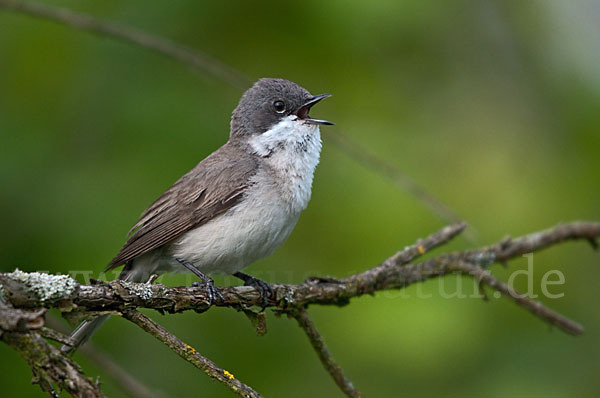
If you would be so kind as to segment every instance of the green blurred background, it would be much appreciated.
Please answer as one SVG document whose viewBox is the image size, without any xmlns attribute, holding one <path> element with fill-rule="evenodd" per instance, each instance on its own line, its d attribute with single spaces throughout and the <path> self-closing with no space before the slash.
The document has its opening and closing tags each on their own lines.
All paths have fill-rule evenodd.
<svg viewBox="0 0 600 398">
<path fill-rule="evenodd" d="M 149 31 L 205 51 L 252 78 L 281 76 L 299 83 L 315 94 L 329 92 L 335 96 L 316 107 L 312 114 L 334 121 L 337 129 L 403 170 L 457 212 L 479 232 L 474 242 L 461 238 L 442 251 L 492 243 L 509 233 L 515 236 L 574 219 L 600 220 L 600 2 L 593 0 L 563 1 L 397 1 L 209 2 L 87 1 L 49 1 Z M 95 278 L 114 255 L 141 211 L 176 179 L 227 140 L 230 114 L 242 92 L 223 82 L 144 49 L 45 21 L 0 10 L 0 270 L 92 271 Z M 392 291 L 356 299 L 347 308 L 311 307 L 310 312 L 333 353 L 352 381 L 368 396 L 535 396 L 554 397 L 595 396 L 600 389 L 599 257 L 583 242 L 565 244 L 534 256 L 533 291 L 539 294 L 543 273 L 555 269 L 565 274 L 565 285 L 551 287 L 551 293 L 565 293 L 561 299 L 540 298 L 546 304 L 586 325 L 586 333 L 576 339 L 548 326 L 505 299 L 443 298 L 440 288 L 451 293 L 459 282 L 455 276 L 410 287 L 401 294 Z M 312 200 L 288 242 L 271 257 L 252 265 L 247 271 L 268 281 L 296 283 L 311 275 L 343 276 L 374 266 L 394 252 L 444 225 L 436 216 L 384 178 L 360 166 L 333 145 L 323 127 L 324 148 L 315 179 Z M 258 338 L 243 315 L 227 309 L 214 309 L 204 314 L 150 315 L 193 347 L 268 397 L 342 397 L 294 321 L 269 315 L 268 335 Z M 113 317 L 95 336 L 94 343 L 154 390 L 176 397 L 228 397 L 233 395 L 129 322 Z M 0 345 L 0 381 L 3 396 L 41 396 L 25 363 L 8 346 Z M 99 375 L 108 396 L 126 395 L 95 363 L 79 352 L 75 357 L 89 376 Z M 506 280 L 513 271 L 526 268 L 526 259 L 519 259 L 506 270 L 495 265 L 492 273 Z M 163 278 L 165 284 L 186 284 L 186 277 Z M 525 277 L 516 278 L 516 287 L 527 288 Z"/>
</svg>

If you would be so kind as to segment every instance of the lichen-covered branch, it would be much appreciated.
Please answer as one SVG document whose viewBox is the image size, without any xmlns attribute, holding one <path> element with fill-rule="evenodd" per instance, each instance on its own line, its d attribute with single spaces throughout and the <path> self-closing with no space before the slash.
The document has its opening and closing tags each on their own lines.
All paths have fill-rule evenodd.
<svg viewBox="0 0 600 398">
<path fill-rule="evenodd" d="M 377 266 L 341 279 L 330 277 L 314 277 L 298 285 L 273 284 L 274 295 L 266 305 L 281 313 L 287 313 L 295 317 L 307 334 L 325 366 L 345 393 L 353 389 L 329 355 L 320 336 L 304 310 L 308 305 L 345 305 L 353 298 L 387 289 L 401 289 L 412 284 L 453 273 L 458 273 L 474 277 L 480 283 L 498 291 L 542 320 L 575 336 L 583 331 L 581 326 L 549 309 L 542 304 L 520 294 L 510 286 L 493 277 L 485 268 L 495 263 L 503 263 L 527 253 L 535 252 L 568 240 L 585 240 L 597 247 L 596 241 L 600 234 L 600 222 L 573 222 L 513 239 L 506 238 L 491 246 L 438 255 L 417 263 L 418 258 L 455 237 L 465 229 L 465 224 L 453 224 L 399 251 Z M 0 309 L 0 328 L 5 331 L 1 338 L 10 345 L 19 347 L 19 340 L 13 329 L 19 325 L 38 325 L 44 307 L 57 307 L 65 314 L 91 315 L 110 312 L 120 314 L 135 323 L 170 347 L 181 356 L 236 391 L 252 396 L 261 396 L 249 387 L 240 383 L 229 373 L 221 369 L 169 333 L 153 321 L 139 313 L 135 308 L 148 308 L 171 313 L 191 310 L 202 312 L 208 309 L 208 298 L 203 287 L 173 287 L 117 281 L 96 283 L 92 285 L 80 285 L 68 276 L 17 272 L 0 274 L 0 300 L 11 310 L 7 312 Z M 216 304 L 249 313 L 249 307 L 263 304 L 259 294 L 251 287 L 221 287 L 224 298 Z M 45 341 L 38 332 L 30 332 L 22 338 L 33 339 L 35 349 L 43 352 L 57 350 L 52 346 L 43 346 Z M 83 384 L 79 388 L 97 388 L 93 384 L 87 385 L 82 375 L 76 372 L 72 377 Z M 260 330 L 265 330 L 264 316 L 255 323 Z M 62 368 L 70 364 L 68 358 L 60 358 Z M 29 351 L 25 350 L 21 353 L 27 361 Z M 35 363 L 30 362 L 35 373 Z"/>
<path fill-rule="evenodd" d="M 59 350 L 48 342 L 36 332 L 10 332 L 3 334 L 1 338 L 3 342 L 15 349 L 31 368 L 34 376 L 33 383 L 40 385 L 41 389 L 51 396 L 57 397 L 59 392 L 63 390 L 75 397 L 103 397 L 99 386 L 81 372 L 78 365 L 69 358 L 60 354 Z"/>
<path fill-rule="evenodd" d="M 574 222 L 560 225 L 547 230 L 512 239 L 506 238 L 493 245 L 477 249 L 441 254 L 421 262 L 413 262 L 420 256 L 449 241 L 464 229 L 464 224 L 455 224 L 444 228 L 438 232 L 405 248 L 387 259 L 380 265 L 341 279 L 329 277 L 312 278 L 299 285 L 271 284 L 275 294 L 268 302 L 266 306 L 284 310 L 289 307 L 301 307 L 314 304 L 327 305 L 345 305 L 352 298 L 389 289 L 400 289 L 418 282 L 459 271 L 457 264 L 465 263 L 478 266 L 484 269 L 495 263 L 502 263 L 526 253 L 537 251 L 566 240 L 586 240 L 591 242 L 600 236 L 600 222 Z M 0 282 L 8 293 L 13 304 L 25 308 L 34 308 L 40 306 L 57 307 L 70 311 L 113 311 L 118 313 L 131 308 L 150 308 L 170 313 L 192 310 L 203 313 L 208 307 L 209 300 L 203 287 L 169 287 L 159 284 L 151 285 L 119 281 L 97 282 L 93 285 L 69 285 L 59 294 L 54 291 L 47 292 L 28 277 L 36 273 L 15 272 L 0 275 Z M 218 306 L 239 308 L 243 306 L 262 305 L 258 292 L 251 287 L 239 286 L 220 288 L 226 300 L 217 302 Z"/>
<path fill-rule="evenodd" d="M 9 296 L 10 301 L 19 307 L 30 308 L 42 305 L 49 307 L 58 307 L 66 311 L 108 311 L 121 312 L 131 308 L 150 308 L 165 312 L 173 313 L 188 310 L 203 312 L 208 308 L 209 300 L 203 287 L 170 287 L 159 284 L 154 285 L 121 281 L 97 282 L 92 285 L 80 285 L 72 279 L 67 283 L 64 275 L 57 276 L 35 273 L 26 273 L 18 270 L 11 273 L 0 274 L 0 281 Z M 413 278 L 405 271 L 412 268 L 406 264 L 436 247 L 449 241 L 464 229 L 465 224 L 454 224 L 394 254 L 380 265 L 364 272 L 341 279 L 328 277 L 312 278 L 299 285 L 271 284 L 276 296 L 268 301 L 267 306 L 283 309 L 289 306 L 303 306 L 311 304 L 346 304 L 350 298 L 380 290 L 400 287 L 410 284 Z M 218 306 L 233 307 L 261 305 L 262 300 L 255 288 L 244 286 L 236 287 L 220 287 L 226 300 L 217 302 Z M 417 267 L 415 273 L 421 275 L 422 271 Z"/>
<path fill-rule="evenodd" d="M 17 351 L 32 369 L 33 377 L 32 383 L 39 385 L 41 389 L 52 397 L 58 397 L 60 392 L 64 390 L 74 397 L 103 397 L 99 386 L 82 373 L 78 365 L 69 358 L 62 355 L 58 349 L 52 345 L 43 337 L 45 309 L 30 311 L 14 308 L 0 299 L 0 340 Z"/>
</svg>

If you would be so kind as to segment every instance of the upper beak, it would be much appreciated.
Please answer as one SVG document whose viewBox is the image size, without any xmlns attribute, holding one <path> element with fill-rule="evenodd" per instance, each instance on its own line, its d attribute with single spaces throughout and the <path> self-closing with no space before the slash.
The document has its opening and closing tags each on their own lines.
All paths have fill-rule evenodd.
<svg viewBox="0 0 600 398">
<path fill-rule="evenodd" d="M 311 98 L 299 108 L 296 114 L 299 118 L 307 122 L 314 124 L 331 125 L 335 125 L 332 122 L 318 119 L 314 119 L 309 116 L 309 112 L 312 106 L 324 99 L 333 95 L 329 94 L 321 94 Z"/>
</svg>

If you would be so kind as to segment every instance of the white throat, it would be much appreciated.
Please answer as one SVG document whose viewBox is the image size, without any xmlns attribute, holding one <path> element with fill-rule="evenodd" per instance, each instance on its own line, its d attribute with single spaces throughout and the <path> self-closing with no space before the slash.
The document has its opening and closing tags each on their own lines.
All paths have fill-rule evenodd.
<svg viewBox="0 0 600 398">
<path fill-rule="evenodd" d="M 319 161 L 320 153 L 322 147 L 319 129 L 318 125 L 306 123 L 293 114 L 285 118 L 264 133 L 253 137 L 249 141 L 250 145 L 257 155 L 263 157 L 264 161 L 277 176 L 278 185 L 282 192 L 284 200 L 288 203 L 291 212 L 298 213 L 305 209 L 310 199 L 314 171 Z"/>
</svg>

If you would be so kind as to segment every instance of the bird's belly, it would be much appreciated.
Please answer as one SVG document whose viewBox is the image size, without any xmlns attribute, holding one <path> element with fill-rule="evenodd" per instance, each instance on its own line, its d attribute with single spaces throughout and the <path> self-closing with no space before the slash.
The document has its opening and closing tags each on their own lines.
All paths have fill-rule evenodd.
<svg viewBox="0 0 600 398">
<path fill-rule="evenodd" d="M 203 273 L 221 273 L 230 274 L 238 271 L 256 261 L 273 253 L 290 235 L 298 220 L 300 213 L 290 211 L 277 195 L 253 195 L 251 191 L 242 202 L 228 211 L 196 229 L 189 231 L 172 243 L 168 249 L 170 256 L 188 261 L 193 264 Z"/>
</svg>

